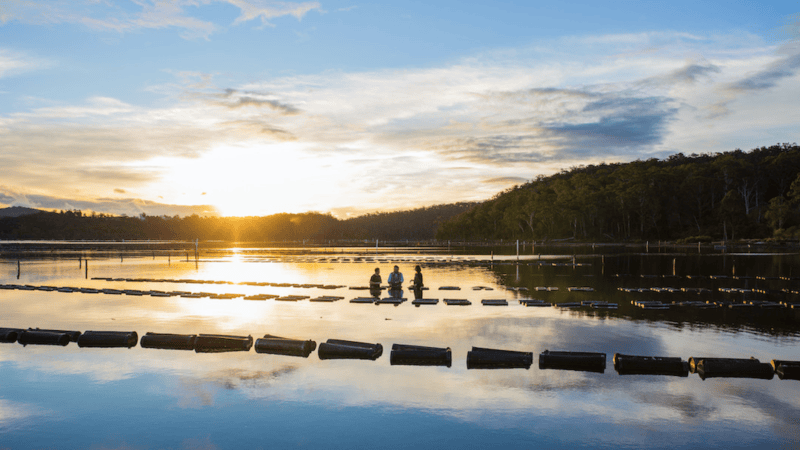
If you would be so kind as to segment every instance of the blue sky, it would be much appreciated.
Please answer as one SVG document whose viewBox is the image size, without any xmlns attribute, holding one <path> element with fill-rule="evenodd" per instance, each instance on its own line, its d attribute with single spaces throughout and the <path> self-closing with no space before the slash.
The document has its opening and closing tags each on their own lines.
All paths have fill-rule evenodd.
<svg viewBox="0 0 800 450">
<path fill-rule="evenodd" d="M 707 153 L 797 141 L 800 118 L 800 8 L 796 2 L 466 2 L 274 2 L 259 0 L 5 1 L 0 6 L 0 204 L 113 213 L 254 215 L 310 211 L 332 212 L 339 217 L 458 201 L 486 199 L 511 186 L 576 165 L 662 157 L 675 153 Z"/>
</svg>

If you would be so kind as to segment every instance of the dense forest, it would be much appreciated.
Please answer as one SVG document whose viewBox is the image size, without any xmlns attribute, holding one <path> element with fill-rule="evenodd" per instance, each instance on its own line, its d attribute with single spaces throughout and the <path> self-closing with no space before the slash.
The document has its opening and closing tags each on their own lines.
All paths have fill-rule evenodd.
<svg viewBox="0 0 800 450">
<path fill-rule="evenodd" d="M 261 217 L 202 217 L 195 215 L 184 217 L 148 216 L 144 214 L 137 217 L 113 216 L 101 214 L 84 214 L 80 211 L 40 212 L 13 217 L 0 217 L 0 239 L 59 240 L 195 240 L 256 241 L 266 242 L 270 241 L 383 240 L 407 240 L 421 241 L 433 239 L 439 226 L 451 218 L 473 207 L 476 203 L 458 203 L 421 208 L 406 211 L 370 214 L 340 221 L 329 214 L 314 213 L 292 214 L 285 213 Z"/>
<path fill-rule="evenodd" d="M 683 240 L 688 241 L 763 238 L 797 238 L 800 232 L 800 148 L 796 144 L 781 144 L 745 152 L 740 150 L 711 154 L 677 154 L 664 159 L 639 160 L 628 163 L 591 165 L 572 168 L 550 176 L 544 176 L 506 191 L 443 224 L 437 234 L 437 238 L 466 240 L 505 239 L 545 240 L 564 239 L 610 241 L 653 240 Z"/>
</svg>

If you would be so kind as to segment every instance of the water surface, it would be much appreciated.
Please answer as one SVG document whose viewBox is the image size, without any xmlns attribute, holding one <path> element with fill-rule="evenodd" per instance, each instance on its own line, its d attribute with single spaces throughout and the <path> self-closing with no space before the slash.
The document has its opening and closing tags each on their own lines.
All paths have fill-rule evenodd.
<svg viewBox="0 0 800 450">
<path fill-rule="evenodd" d="M 790 254 L 591 253 L 575 256 L 564 254 L 495 255 L 443 249 L 295 249 L 231 248 L 221 246 L 197 255 L 144 250 L 122 255 L 114 250 L 25 254 L 19 264 L 11 256 L 0 262 L 0 275 L 6 284 L 274 295 L 342 296 L 346 299 L 331 303 L 261 301 L 0 290 L 3 327 L 179 333 L 215 333 L 259 336 L 269 334 L 315 340 L 344 339 L 383 344 L 385 354 L 375 361 L 320 360 L 316 352 L 305 358 L 243 352 L 210 354 L 141 348 L 101 349 L 0 344 L 0 448 L 386 448 L 528 447 L 733 448 L 793 448 L 800 437 L 800 381 L 686 377 L 618 375 L 610 362 L 613 353 L 688 357 L 693 356 L 800 360 L 797 308 L 644 311 L 631 303 L 639 299 L 732 301 L 794 300 L 795 281 L 790 276 L 798 255 Z M 472 306 L 412 306 L 413 292 L 403 292 L 409 301 L 398 306 L 348 303 L 369 292 L 349 289 L 365 285 L 376 266 L 386 278 L 396 263 L 409 281 L 418 262 L 423 268 L 429 298 L 462 298 L 472 301 Z M 607 353 L 608 366 L 604 373 L 538 369 L 538 354 L 546 349 Z M 534 365 L 529 369 L 467 370 L 465 360 L 472 346 L 534 352 Z M 452 367 L 391 366 L 388 355 L 394 342 L 452 348 Z M 593 300 L 619 304 L 618 310 L 527 308 L 516 301 L 530 297 L 557 303 Z M 710 293 L 629 293 L 619 287 L 709 288 Z M 245 285 L 241 282 L 337 285 L 336 289 Z M 481 299 L 507 299 L 509 307 L 480 306 Z M 163 281 L 183 279 L 221 281 L 226 285 Z M 720 287 L 751 289 L 748 293 L 722 293 Z M 161 281 L 109 281 L 93 278 L 154 279 Z M 569 292 L 575 286 L 591 287 L 593 292 Z M 558 291 L 538 292 L 535 287 L 557 287 Z M 438 290 L 443 286 L 460 286 L 458 291 Z"/>
</svg>

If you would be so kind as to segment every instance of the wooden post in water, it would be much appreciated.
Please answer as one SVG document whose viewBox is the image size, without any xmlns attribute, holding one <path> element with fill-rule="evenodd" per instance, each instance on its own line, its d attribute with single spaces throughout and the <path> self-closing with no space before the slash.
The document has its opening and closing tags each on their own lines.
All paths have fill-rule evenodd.
<svg viewBox="0 0 800 450">
<path fill-rule="evenodd" d="M 517 240 L 516 243 L 516 249 L 517 257 L 517 261 L 519 261 L 519 240 Z"/>
<path fill-rule="evenodd" d="M 82 258 L 83 257 L 79 256 L 79 269 L 82 268 Z"/>
<path fill-rule="evenodd" d="M 18 266 L 17 279 L 19 279 L 20 278 L 21 268 L 20 260 L 18 258 Z"/>
<path fill-rule="evenodd" d="M 85 268 L 85 279 L 88 279 L 88 259 L 86 259 Z"/>
<path fill-rule="evenodd" d="M 673 258 L 673 268 L 672 275 L 675 276 L 676 276 L 676 258 Z"/>
</svg>

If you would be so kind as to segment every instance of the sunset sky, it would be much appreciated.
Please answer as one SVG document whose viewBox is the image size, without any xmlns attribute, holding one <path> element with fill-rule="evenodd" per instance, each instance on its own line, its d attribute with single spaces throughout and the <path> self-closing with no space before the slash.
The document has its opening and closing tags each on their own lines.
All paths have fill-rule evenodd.
<svg viewBox="0 0 800 450">
<path fill-rule="evenodd" d="M 341 217 L 461 201 L 484 200 L 516 184 L 578 165 L 664 157 L 676 153 L 710 153 L 800 141 L 800 8 L 797 1 L 731 1 L 607 2 L 588 1 L 276 2 L 261 0 L 64 0 L 42 1 L 2 0 L 0 7 L 0 207 L 16 205 L 48 209 L 77 209 L 115 214 L 179 214 L 266 215 L 281 212 L 325 211 Z"/>
</svg>

